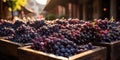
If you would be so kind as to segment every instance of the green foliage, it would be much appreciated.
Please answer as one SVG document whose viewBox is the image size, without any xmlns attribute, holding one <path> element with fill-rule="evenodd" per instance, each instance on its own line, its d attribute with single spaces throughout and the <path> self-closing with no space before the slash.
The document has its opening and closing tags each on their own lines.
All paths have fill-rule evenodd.
<svg viewBox="0 0 120 60">
<path fill-rule="evenodd" d="M 61 19 L 66 18 L 66 15 L 59 15 L 58 18 Z"/>
<path fill-rule="evenodd" d="M 14 12 L 16 10 L 20 10 L 21 8 L 21 6 L 25 6 L 27 0 L 4 0 L 4 2 L 7 6 L 8 8 L 9 6 L 9 10 L 12 11 L 13 8 Z"/>
<path fill-rule="evenodd" d="M 45 19 L 48 20 L 55 20 L 56 18 L 57 17 L 53 14 L 47 14 L 49 15 L 45 16 Z"/>
</svg>

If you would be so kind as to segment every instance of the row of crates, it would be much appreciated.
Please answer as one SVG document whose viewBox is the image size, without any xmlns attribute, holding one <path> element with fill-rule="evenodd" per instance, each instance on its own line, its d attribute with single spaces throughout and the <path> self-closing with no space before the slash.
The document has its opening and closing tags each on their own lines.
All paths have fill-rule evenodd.
<svg viewBox="0 0 120 60">
<path fill-rule="evenodd" d="M 11 56 L 15 57 L 19 60 L 120 60 L 119 57 L 120 59 L 120 43 L 119 39 L 118 41 L 116 41 L 109 43 L 93 43 L 93 44 L 95 47 L 95 49 L 89 50 L 79 54 L 77 54 L 73 56 L 66 58 L 67 57 L 56 56 L 52 54 L 45 53 L 41 51 L 34 50 L 30 48 L 32 46 L 28 46 L 22 45 L 18 43 L 13 42 L 8 40 L 2 39 L 0 39 L 0 53 L 1 53 Z"/>
</svg>

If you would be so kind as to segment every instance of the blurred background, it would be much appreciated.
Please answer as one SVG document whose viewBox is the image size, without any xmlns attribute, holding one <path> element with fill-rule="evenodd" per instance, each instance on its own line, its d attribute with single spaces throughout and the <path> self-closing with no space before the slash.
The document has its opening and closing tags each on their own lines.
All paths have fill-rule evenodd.
<svg viewBox="0 0 120 60">
<path fill-rule="evenodd" d="M 47 0 L 0 0 L 0 18 L 3 19 L 15 19 L 13 18 L 17 19 L 16 18 L 24 19 L 29 17 L 32 18 L 32 17 L 35 18 L 39 17 L 41 13 L 42 13 L 45 6 Z"/>
<path fill-rule="evenodd" d="M 55 20 L 54 19 L 63 17 L 66 18 L 78 18 L 84 20 L 88 20 L 97 19 L 101 18 L 101 19 L 114 17 L 116 20 L 120 20 L 120 1 L 118 0 L 0 0 L 0 18 L 3 19 L 13 19 L 17 17 L 21 19 L 37 18 L 40 19 L 44 17 L 44 18 L 49 20 L 51 19 Z"/>
</svg>

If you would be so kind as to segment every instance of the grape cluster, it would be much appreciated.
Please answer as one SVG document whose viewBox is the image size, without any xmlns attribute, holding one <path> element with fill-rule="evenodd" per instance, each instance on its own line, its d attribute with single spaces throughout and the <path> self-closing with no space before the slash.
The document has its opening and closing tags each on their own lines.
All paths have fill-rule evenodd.
<svg viewBox="0 0 120 60">
<path fill-rule="evenodd" d="M 34 29 L 33 28 L 28 26 L 22 25 L 21 26 L 17 28 L 16 32 L 12 40 L 12 41 L 17 42 L 22 44 L 29 43 L 33 40 L 31 39 L 33 39 L 37 36 L 39 35 L 34 31 Z"/>
<path fill-rule="evenodd" d="M 116 28 L 119 26 L 120 26 L 120 22 L 112 21 L 114 22 L 108 21 L 108 19 L 103 20 L 99 19 L 100 20 L 94 20 L 94 23 L 97 25 L 103 30 L 109 29 L 109 26 Z"/>
<path fill-rule="evenodd" d="M 28 25 L 35 28 L 36 29 L 40 28 L 41 27 L 46 25 L 45 21 L 43 20 L 39 21 L 28 21 L 27 24 Z"/>
<path fill-rule="evenodd" d="M 34 33 L 30 33 L 28 34 L 16 35 L 13 37 L 12 41 L 17 42 L 21 44 L 25 44 L 30 43 L 32 42 L 32 38 L 33 40 L 37 35 Z"/>
<path fill-rule="evenodd" d="M 80 22 L 80 20 L 78 19 L 72 19 L 68 21 L 70 25 L 71 24 L 79 24 Z"/>
<path fill-rule="evenodd" d="M 64 39 L 53 37 L 48 37 L 48 38 L 44 36 L 43 37 L 39 37 L 34 39 L 33 42 L 31 49 L 32 48 L 33 49 L 42 51 L 47 53 L 54 54 L 54 55 L 67 57 L 80 53 L 88 50 L 93 49 L 93 48 L 92 44 L 88 44 L 79 46 L 77 45 L 73 42 L 68 40 L 69 39 L 64 38 Z"/>
<path fill-rule="evenodd" d="M 0 36 L 13 36 L 15 34 L 15 30 L 11 28 L 3 27 L 5 28 L 1 28 L 0 32 Z"/>
<path fill-rule="evenodd" d="M 64 37 L 74 42 L 79 45 L 83 44 L 87 44 L 92 41 L 94 36 L 96 33 L 95 29 L 94 29 L 90 23 L 87 23 L 83 25 L 76 25 L 71 27 L 71 29 L 64 29 L 60 30 L 60 32 L 63 36 L 64 34 Z"/>
<path fill-rule="evenodd" d="M 10 28 L 14 27 L 13 26 L 13 24 L 9 22 L 5 21 L 1 21 L 0 26 L 0 30 L 5 27 Z"/>
<path fill-rule="evenodd" d="M 56 20 L 55 23 L 57 24 L 64 25 L 64 26 L 68 24 L 68 21 L 64 20 Z"/>
<path fill-rule="evenodd" d="M 35 29 L 29 26 L 23 25 L 22 25 L 16 29 L 16 34 L 21 35 L 22 34 L 26 34 L 32 32 L 34 32 Z"/>
<path fill-rule="evenodd" d="M 13 27 L 15 30 L 22 25 L 26 23 L 23 22 L 18 20 L 17 21 L 16 20 L 13 26 Z"/>
<path fill-rule="evenodd" d="M 60 28 L 60 26 L 58 25 L 52 25 L 54 26 L 50 25 L 52 26 L 46 26 L 40 27 L 37 31 L 37 32 L 40 36 L 44 36 L 45 34 L 45 36 L 49 36 L 53 34 L 55 31 L 57 34 Z"/>
<path fill-rule="evenodd" d="M 66 38 L 71 41 L 77 44 L 78 45 L 84 45 L 89 43 L 90 42 L 110 42 L 118 40 L 120 40 L 120 30 L 119 32 L 120 28 L 119 29 L 120 25 L 120 22 L 112 21 L 107 20 L 109 19 L 100 20 L 102 19 L 96 20 L 92 21 L 94 22 L 89 22 L 81 20 L 75 19 L 71 19 L 65 20 L 67 19 L 60 19 L 62 20 L 48 21 L 41 20 L 39 21 L 29 21 L 26 23 L 23 22 L 18 20 L 13 24 L 9 22 L 1 20 L 0 21 L 0 35 L 3 36 L 13 36 L 12 42 L 13 41 L 21 43 L 25 43 L 29 42 L 28 43 L 37 36 L 44 36 L 48 37 L 50 36 L 60 38 Z"/>
<path fill-rule="evenodd" d="M 108 20 L 98 20 L 94 22 L 103 30 L 106 30 L 108 27 Z"/>
<path fill-rule="evenodd" d="M 97 43 L 98 41 L 101 42 L 110 42 L 120 40 L 120 30 L 116 29 L 115 30 L 112 26 L 109 30 L 108 32 L 107 30 L 103 31 L 104 30 L 100 31 L 101 32 L 97 35 L 96 40 Z"/>
<path fill-rule="evenodd" d="M 95 20 L 95 22 L 94 20 L 95 24 L 94 28 L 95 28 L 97 33 L 94 35 L 95 39 L 94 37 L 94 42 L 110 42 L 118 40 L 120 40 L 120 32 L 118 28 L 120 26 L 119 22 L 112 21 L 114 22 L 109 21 L 106 19 L 104 20 Z"/>
</svg>

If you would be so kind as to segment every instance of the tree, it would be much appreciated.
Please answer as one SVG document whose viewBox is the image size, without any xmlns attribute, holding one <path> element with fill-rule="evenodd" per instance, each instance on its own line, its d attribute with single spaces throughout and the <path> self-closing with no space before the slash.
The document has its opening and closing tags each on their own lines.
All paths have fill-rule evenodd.
<svg viewBox="0 0 120 60">
<path fill-rule="evenodd" d="M 27 0 L 3 0 L 5 4 L 12 13 L 12 20 L 13 18 L 13 11 L 20 10 L 21 8 L 21 6 L 25 6 Z"/>
</svg>

